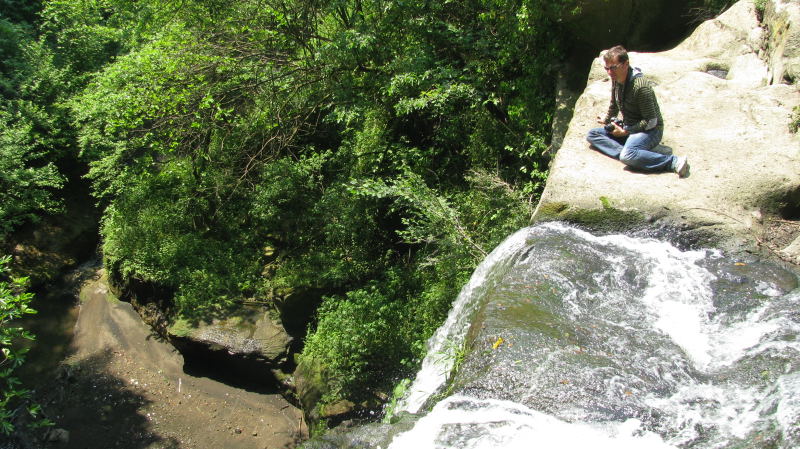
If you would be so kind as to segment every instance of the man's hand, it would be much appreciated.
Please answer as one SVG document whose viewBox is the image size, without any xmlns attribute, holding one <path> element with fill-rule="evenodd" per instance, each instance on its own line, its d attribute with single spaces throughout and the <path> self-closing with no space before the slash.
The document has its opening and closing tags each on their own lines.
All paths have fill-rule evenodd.
<svg viewBox="0 0 800 449">
<path fill-rule="evenodd" d="M 616 137 L 623 137 L 630 134 L 621 127 L 615 123 L 611 122 L 614 126 L 614 130 L 612 131 L 612 135 Z"/>
</svg>

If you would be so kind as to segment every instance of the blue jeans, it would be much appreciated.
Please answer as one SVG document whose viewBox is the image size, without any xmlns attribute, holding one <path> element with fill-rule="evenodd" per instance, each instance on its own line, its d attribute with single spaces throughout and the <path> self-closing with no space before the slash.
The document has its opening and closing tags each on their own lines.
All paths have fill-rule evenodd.
<svg viewBox="0 0 800 449">
<path fill-rule="evenodd" d="M 591 129 L 586 138 L 596 149 L 614 159 L 618 159 L 627 165 L 637 170 L 654 172 L 673 171 L 676 160 L 674 155 L 665 155 L 650 150 L 659 144 L 663 135 L 663 128 L 657 128 L 649 131 L 631 134 L 620 138 L 614 136 L 601 127 Z"/>
</svg>

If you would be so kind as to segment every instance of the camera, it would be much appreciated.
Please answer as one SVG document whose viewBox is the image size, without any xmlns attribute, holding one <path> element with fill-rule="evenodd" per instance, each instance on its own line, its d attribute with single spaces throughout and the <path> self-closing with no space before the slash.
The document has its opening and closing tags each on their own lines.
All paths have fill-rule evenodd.
<svg viewBox="0 0 800 449">
<path fill-rule="evenodd" d="M 623 127 L 623 120 L 619 118 L 613 118 L 610 123 L 604 125 L 604 129 L 608 132 L 613 132 L 614 128 L 614 124 L 616 124 L 621 127 Z"/>
</svg>

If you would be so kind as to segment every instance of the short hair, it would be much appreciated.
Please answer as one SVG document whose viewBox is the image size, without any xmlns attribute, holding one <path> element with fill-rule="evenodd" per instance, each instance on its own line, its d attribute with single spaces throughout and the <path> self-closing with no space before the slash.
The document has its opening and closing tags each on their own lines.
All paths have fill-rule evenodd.
<svg viewBox="0 0 800 449">
<path fill-rule="evenodd" d="M 604 56 L 604 60 L 608 61 L 612 61 L 616 57 L 616 61 L 620 63 L 624 63 L 624 62 L 628 61 L 628 54 L 626 49 L 620 45 L 618 45 L 611 48 L 605 52 Z"/>
</svg>

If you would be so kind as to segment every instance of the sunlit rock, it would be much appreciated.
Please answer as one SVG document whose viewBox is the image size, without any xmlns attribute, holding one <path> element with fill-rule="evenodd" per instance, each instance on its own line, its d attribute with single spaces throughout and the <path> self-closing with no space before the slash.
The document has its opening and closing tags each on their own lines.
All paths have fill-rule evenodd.
<svg viewBox="0 0 800 449">
<path fill-rule="evenodd" d="M 224 318 L 216 318 L 210 321 L 193 323 L 184 319 L 179 320 L 169 328 L 170 336 L 187 339 L 196 343 L 205 345 L 212 349 L 221 349 L 226 351 L 231 355 L 256 357 L 274 363 L 280 363 L 286 360 L 291 339 L 281 325 L 274 323 L 266 312 L 244 308 Z"/>
<path fill-rule="evenodd" d="M 672 50 L 656 53 L 631 53 L 631 65 L 642 69 L 653 81 L 665 124 L 665 133 L 660 149 L 688 157 L 691 168 L 689 178 L 681 179 L 673 173 L 646 174 L 627 170 L 623 164 L 592 149 L 586 141 L 587 132 L 598 125 L 595 120 L 606 113 L 610 96 L 610 82 L 598 57 L 593 63 L 586 88 L 578 100 L 567 132 L 551 166 L 550 175 L 536 215 L 537 219 L 561 218 L 582 221 L 580 211 L 622 211 L 640 214 L 642 222 L 682 229 L 702 243 L 734 247 L 753 247 L 766 226 L 785 209 L 800 185 L 800 136 L 789 129 L 792 112 L 800 103 L 800 95 L 796 85 L 770 82 L 779 58 L 763 59 L 765 42 L 773 42 L 775 30 L 761 30 L 753 2 L 741 1 L 718 18 L 705 22 L 686 40 Z M 765 215 L 763 222 L 749 220 L 753 213 Z M 787 47 L 783 54 L 792 54 Z"/>
</svg>

